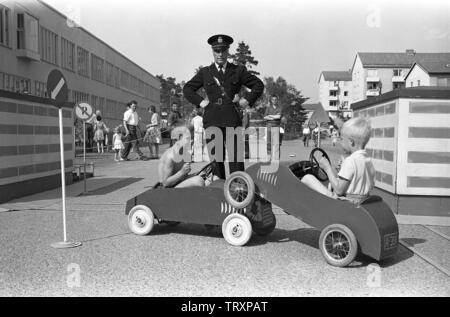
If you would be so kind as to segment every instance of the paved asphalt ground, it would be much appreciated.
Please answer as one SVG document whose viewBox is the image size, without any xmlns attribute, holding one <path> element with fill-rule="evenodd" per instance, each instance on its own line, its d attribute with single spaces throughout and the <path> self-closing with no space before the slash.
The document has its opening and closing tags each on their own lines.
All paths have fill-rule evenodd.
<svg viewBox="0 0 450 317">
<path fill-rule="evenodd" d="M 406 225 L 399 225 L 402 242 L 421 250 L 439 266 L 431 264 L 402 245 L 394 258 L 379 264 L 361 256 L 348 268 L 336 268 L 326 264 L 318 248 L 319 232 L 275 207 L 277 227 L 269 237 L 254 236 L 246 247 L 234 247 L 226 243 L 219 228 L 207 232 L 204 226 L 184 224 L 174 228 L 158 224 L 149 236 L 137 236 L 130 233 L 124 213 L 124 204 L 127 199 L 153 185 L 157 179 L 157 161 L 135 161 L 116 163 L 109 154 L 89 154 L 88 160 L 96 163 L 95 177 L 88 179 L 89 195 L 80 196 L 83 190 L 82 181 L 67 187 L 67 215 L 69 240 L 81 241 L 83 246 L 72 249 L 54 249 L 49 244 L 63 240 L 60 189 L 22 198 L 0 206 L 0 296 L 237 296 L 450 296 L 450 278 L 444 271 L 450 269 L 449 227 Z M 285 142 L 282 148 L 282 159 L 299 160 L 307 159 L 310 148 L 304 148 L 300 140 Z M 338 150 L 325 142 L 324 146 L 334 161 L 338 156 Z M 200 168 L 202 164 L 198 163 L 195 168 Z"/>
</svg>

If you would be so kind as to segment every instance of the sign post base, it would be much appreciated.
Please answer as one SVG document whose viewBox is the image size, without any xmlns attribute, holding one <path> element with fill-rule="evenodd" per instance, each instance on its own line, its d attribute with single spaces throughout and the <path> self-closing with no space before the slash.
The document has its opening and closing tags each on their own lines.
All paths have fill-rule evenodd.
<svg viewBox="0 0 450 317">
<path fill-rule="evenodd" d="M 52 243 L 51 246 L 56 249 L 74 248 L 77 247 L 81 246 L 83 244 L 80 242 L 73 242 L 69 241 L 67 242 L 60 242 Z"/>
</svg>

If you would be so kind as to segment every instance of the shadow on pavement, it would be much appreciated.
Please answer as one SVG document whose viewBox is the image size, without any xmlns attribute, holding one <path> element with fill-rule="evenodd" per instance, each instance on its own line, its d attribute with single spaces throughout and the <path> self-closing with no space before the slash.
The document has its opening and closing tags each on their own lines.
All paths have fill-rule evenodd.
<svg viewBox="0 0 450 317">
<path fill-rule="evenodd" d="M 102 195 L 110 193 L 115 190 L 125 187 L 133 183 L 143 180 L 145 178 L 121 178 L 117 177 L 115 178 L 104 178 L 100 179 L 96 178 L 92 178 L 88 180 L 88 190 L 93 187 L 94 189 L 90 191 L 87 195 Z M 61 188 L 51 190 L 16 199 L 5 203 L 6 204 L 14 204 L 21 203 L 34 202 L 44 200 L 61 199 Z M 83 191 L 82 182 L 78 182 L 66 187 L 66 197 L 77 197 L 81 195 Z"/>
<path fill-rule="evenodd" d="M 114 191 L 125 187 L 139 181 L 143 180 L 145 178 L 129 178 L 123 179 L 122 177 L 119 181 L 115 182 L 112 184 L 102 187 L 99 188 L 95 190 L 89 191 L 88 194 L 84 194 L 86 195 L 103 195 L 108 194 Z M 79 196 L 82 194 L 78 195 Z"/>
<path fill-rule="evenodd" d="M 400 240 L 411 246 L 414 246 L 418 244 L 423 244 L 423 243 L 427 242 L 427 240 L 415 238 L 401 238 Z"/>
<path fill-rule="evenodd" d="M 293 230 L 275 229 L 270 236 L 262 236 L 254 235 L 247 245 L 250 246 L 255 246 L 264 244 L 269 242 L 280 243 L 295 241 L 319 250 L 319 243 L 320 231 L 312 228 L 300 228 L 302 229 Z M 378 262 L 381 268 L 386 268 L 392 266 L 412 257 L 414 255 L 411 251 L 399 244 L 397 253 L 394 257 Z M 363 254 L 359 253 L 355 260 L 348 268 L 355 268 L 364 267 L 377 261 Z M 424 239 L 401 239 L 404 240 L 414 240 L 415 243 L 423 243 Z"/>
</svg>

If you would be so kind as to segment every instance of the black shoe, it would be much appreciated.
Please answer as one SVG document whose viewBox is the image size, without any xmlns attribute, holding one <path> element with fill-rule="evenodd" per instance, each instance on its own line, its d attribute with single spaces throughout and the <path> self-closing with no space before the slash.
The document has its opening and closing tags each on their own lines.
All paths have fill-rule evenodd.
<svg viewBox="0 0 450 317">
<path fill-rule="evenodd" d="M 150 159 L 148 157 L 142 156 L 138 159 L 143 161 L 147 161 Z"/>
</svg>

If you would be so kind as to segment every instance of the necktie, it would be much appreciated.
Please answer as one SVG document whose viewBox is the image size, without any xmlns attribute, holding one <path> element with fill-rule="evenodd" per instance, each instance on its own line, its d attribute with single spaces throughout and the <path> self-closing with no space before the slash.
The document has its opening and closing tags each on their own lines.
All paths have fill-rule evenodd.
<svg viewBox="0 0 450 317">
<path fill-rule="evenodd" d="M 224 73 L 223 69 L 223 65 L 219 65 L 219 74 L 220 78 L 219 78 L 222 83 L 223 80 Z"/>
</svg>

